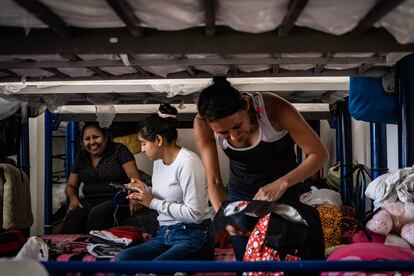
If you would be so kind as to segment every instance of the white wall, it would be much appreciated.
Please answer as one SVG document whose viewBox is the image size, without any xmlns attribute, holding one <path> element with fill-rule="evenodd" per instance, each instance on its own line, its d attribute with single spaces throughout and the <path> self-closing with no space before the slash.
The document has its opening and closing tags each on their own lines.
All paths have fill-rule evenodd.
<svg viewBox="0 0 414 276">
<path fill-rule="evenodd" d="M 370 133 L 370 123 L 356 120 L 352 119 L 352 123 L 353 151 L 353 157 L 354 161 L 358 163 L 368 165 L 366 166 L 371 167 Z M 394 171 L 398 169 L 398 125 L 386 125 L 387 141 L 387 166 L 390 171 Z"/>
<path fill-rule="evenodd" d="M 371 164 L 370 157 L 370 125 L 369 123 L 352 119 L 352 151 L 353 159 L 356 163 L 360 164 L 364 164 L 368 166 Z"/>
<path fill-rule="evenodd" d="M 40 115 L 38 118 L 29 118 L 29 129 L 30 137 L 29 141 L 30 155 L 30 184 L 31 202 L 34 219 L 34 223 L 30 229 L 31 235 L 38 235 L 43 234 L 44 210 L 44 162 L 44 115 Z"/>
<path fill-rule="evenodd" d="M 387 133 L 387 166 L 390 172 L 391 171 L 395 171 L 399 169 L 398 158 L 398 126 L 396 125 L 387 125 L 386 131 Z"/>
<path fill-rule="evenodd" d="M 336 137 L 335 129 L 331 128 L 328 121 L 324 120 L 320 122 L 320 137 L 323 144 L 324 144 L 327 149 L 329 153 L 329 157 L 328 162 L 326 162 L 323 168 L 323 173 L 322 177 L 326 177 L 328 171 L 330 167 L 334 165 L 336 161 L 336 145 L 335 141 Z"/>
</svg>

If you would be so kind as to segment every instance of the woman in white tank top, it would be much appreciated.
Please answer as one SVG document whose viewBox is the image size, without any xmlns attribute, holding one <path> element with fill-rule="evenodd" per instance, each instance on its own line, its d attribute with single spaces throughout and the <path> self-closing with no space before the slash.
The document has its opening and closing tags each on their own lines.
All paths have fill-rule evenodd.
<svg viewBox="0 0 414 276">
<path fill-rule="evenodd" d="M 284 196 L 291 196 L 292 187 L 310 177 L 320 169 L 328 157 L 327 151 L 316 134 L 299 113 L 291 104 L 276 95 L 268 93 L 256 94 L 241 94 L 223 77 L 214 77 L 214 83 L 201 92 L 198 103 L 198 113 L 194 121 L 194 129 L 197 143 L 206 174 L 210 201 L 217 212 L 223 201 L 228 199 L 235 200 L 255 200 L 274 201 Z M 221 177 L 216 145 L 216 140 L 230 159 L 230 177 L 228 185 L 229 195 L 226 194 Z M 237 259 L 243 256 L 244 247 L 242 241 L 236 247 L 233 237 L 244 234 L 235 227 L 228 227 L 228 231 L 233 235 L 232 239 Z M 307 158 L 298 166 L 295 160 L 294 143 L 301 148 Z"/>
</svg>

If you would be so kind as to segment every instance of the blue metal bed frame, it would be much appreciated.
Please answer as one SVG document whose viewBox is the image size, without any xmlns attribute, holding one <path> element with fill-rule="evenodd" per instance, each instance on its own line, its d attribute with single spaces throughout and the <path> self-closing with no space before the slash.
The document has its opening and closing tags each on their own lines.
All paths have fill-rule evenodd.
<svg viewBox="0 0 414 276">
<path fill-rule="evenodd" d="M 42 263 L 50 273 L 85 272 L 85 273 L 102 272 L 136 273 L 141 272 L 145 273 L 154 272 L 164 273 L 183 272 L 233 272 L 256 271 L 283 271 L 287 273 L 294 273 L 294 275 L 307 275 L 318 272 L 327 271 L 376 271 L 409 272 L 414 271 L 414 261 L 268 261 L 264 262 L 222 261 L 169 261 L 147 262 L 142 261 L 124 262 L 74 262 L 44 262 Z"/>
</svg>

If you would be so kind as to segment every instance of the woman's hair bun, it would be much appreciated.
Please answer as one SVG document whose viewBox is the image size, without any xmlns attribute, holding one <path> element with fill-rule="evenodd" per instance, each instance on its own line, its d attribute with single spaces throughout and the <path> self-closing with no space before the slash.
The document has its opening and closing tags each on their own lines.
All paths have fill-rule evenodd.
<svg viewBox="0 0 414 276">
<path fill-rule="evenodd" d="M 178 112 L 176 108 L 167 103 L 164 103 L 160 105 L 159 110 L 160 113 L 164 114 L 177 115 Z"/>
<path fill-rule="evenodd" d="M 230 85 L 230 83 L 231 82 L 227 81 L 226 76 L 214 76 L 213 79 L 213 83 L 216 85 Z"/>
</svg>

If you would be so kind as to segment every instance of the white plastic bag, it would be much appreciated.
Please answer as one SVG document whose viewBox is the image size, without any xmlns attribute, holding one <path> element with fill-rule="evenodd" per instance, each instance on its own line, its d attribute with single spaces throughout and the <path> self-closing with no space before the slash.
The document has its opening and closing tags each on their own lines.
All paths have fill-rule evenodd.
<svg viewBox="0 0 414 276">
<path fill-rule="evenodd" d="M 31 259 L 41 261 L 47 261 L 48 259 L 48 246 L 43 240 L 38 237 L 34 236 L 31 236 L 27 241 L 18 253 L 15 258 L 16 259 Z"/>
</svg>

